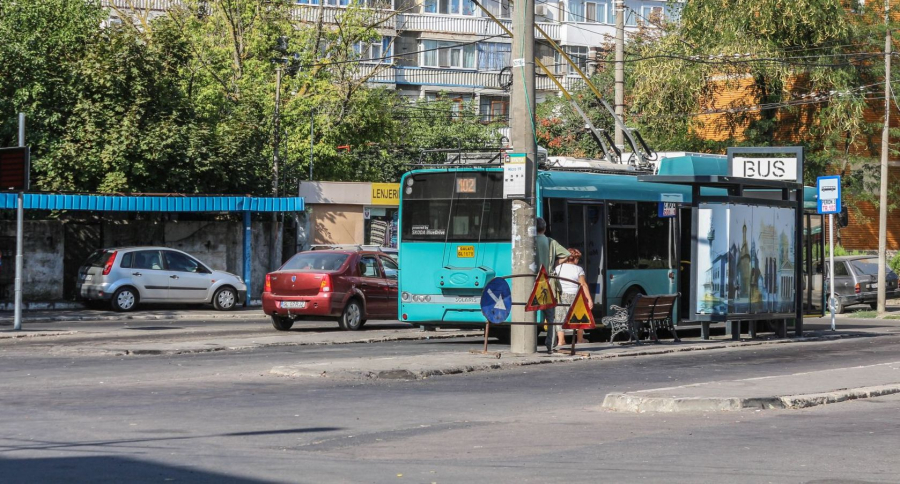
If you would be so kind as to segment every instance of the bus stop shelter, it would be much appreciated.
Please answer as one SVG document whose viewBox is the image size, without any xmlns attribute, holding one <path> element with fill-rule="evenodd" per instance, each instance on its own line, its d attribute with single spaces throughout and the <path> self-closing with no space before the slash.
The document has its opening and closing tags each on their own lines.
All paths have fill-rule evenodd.
<svg viewBox="0 0 900 484">
<path fill-rule="evenodd" d="M 304 210 L 304 200 L 300 197 L 285 197 L 281 198 L 240 196 L 129 196 L 95 195 L 39 194 L 25 193 L 23 202 L 25 210 L 112 212 L 200 213 L 243 213 L 243 238 L 242 275 L 248 291 L 248 298 L 251 290 L 251 213 L 299 212 Z M 17 193 L 2 193 L 0 197 L 0 209 L 17 209 Z"/>
</svg>

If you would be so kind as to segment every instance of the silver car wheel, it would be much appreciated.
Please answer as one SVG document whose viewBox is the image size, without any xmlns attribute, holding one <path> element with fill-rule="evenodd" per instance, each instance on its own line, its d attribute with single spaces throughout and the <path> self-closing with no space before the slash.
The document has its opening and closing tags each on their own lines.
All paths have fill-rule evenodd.
<svg viewBox="0 0 900 484">
<path fill-rule="evenodd" d="M 135 304 L 135 297 L 133 293 L 129 290 L 122 290 L 117 293 L 116 299 L 116 303 L 121 310 L 126 311 L 132 308 Z"/>
<path fill-rule="evenodd" d="M 216 292 L 214 298 L 214 305 L 215 309 L 225 311 L 233 309 L 236 303 L 236 294 L 234 290 L 229 287 L 223 287 Z"/>
</svg>

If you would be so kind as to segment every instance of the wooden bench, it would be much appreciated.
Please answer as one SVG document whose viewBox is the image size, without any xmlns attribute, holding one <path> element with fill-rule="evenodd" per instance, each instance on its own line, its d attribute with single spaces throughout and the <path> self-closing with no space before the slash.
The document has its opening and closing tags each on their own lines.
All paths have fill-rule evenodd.
<svg viewBox="0 0 900 484">
<path fill-rule="evenodd" d="M 603 324 L 611 328 L 610 344 L 619 333 L 627 333 L 630 341 L 640 344 L 640 332 L 646 327 L 652 340 L 658 342 L 657 329 L 664 328 L 671 332 L 676 342 L 680 341 L 675 328 L 673 315 L 675 308 L 675 302 L 680 293 L 664 295 L 637 295 L 628 308 L 613 305 L 609 308 L 616 313 L 614 315 L 602 318 Z"/>
</svg>

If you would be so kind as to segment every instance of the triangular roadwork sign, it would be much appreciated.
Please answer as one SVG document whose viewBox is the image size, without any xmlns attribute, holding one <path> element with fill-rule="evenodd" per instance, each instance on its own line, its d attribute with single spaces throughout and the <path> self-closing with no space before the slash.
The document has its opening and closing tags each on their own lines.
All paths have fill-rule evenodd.
<svg viewBox="0 0 900 484">
<path fill-rule="evenodd" d="M 583 290 L 579 290 L 567 313 L 565 321 L 562 327 L 564 329 L 595 329 L 595 322 L 586 297 Z"/>
<path fill-rule="evenodd" d="M 534 286 L 525 309 L 527 311 L 544 310 L 554 308 L 557 304 L 556 297 L 550 284 L 550 280 L 547 272 L 543 265 L 542 265 L 535 279 Z"/>
</svg>

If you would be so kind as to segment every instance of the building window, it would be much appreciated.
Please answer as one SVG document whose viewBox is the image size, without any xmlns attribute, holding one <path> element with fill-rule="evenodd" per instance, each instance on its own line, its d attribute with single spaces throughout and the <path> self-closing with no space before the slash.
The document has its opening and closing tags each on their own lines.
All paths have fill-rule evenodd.
<svg viewBox="0 0 900 484">
<path fill-rule="evenodd" d="M 510 18 L 511 11 L 510 6 L 510 0 L 485 0 L 482 4 L 491 14 L 497 17 L 502 18 Z"/>
<path fill-rule="evenodd" d="M 473 94 L 449 93 L 426 93 L 425 100 L 431 102 L 442 100 L 448 100 L 449 102 L 450 114 L 451 118 L 456 119 L 460 118 L 464 112 L 465 105 L 473 100 Z"/>
<path fill-rule="evenodd" d="M 495 96 L 481 95 L 479 109 L 482 122 L 508 122 L 509 101 L 508 97 L 502 96 Z"/>
<path fill-rule="evenodd" d="M 585 10 L 584 21 L 589 22 L 597 22 L 598 17 L 597 16 L 597 4 L 593 2 L 585 2 Z"/>
<path fill-rule="evenodd" d="M 589 51 L 587 46 L 563 46 L 563 48 L 566 53 L 571 59 L 583 71 L 586 69 Z M 555 58 L 556 70 L 557 75 L 561 75 L 564 73 L 570 76 L 578 76 L 577 71 L 570 65 L 566 61 L 562 56 L 557 53 Z"/>
<path fill-rule="evenodd" d="M 491 42 L 477 43 L 478 59 L 478 66 L 479 70 L 490 71 L 499 71 L 505 67 L 510 66 L 511 48 L 511 44 Z"/>
<path fill-rule="evenodd" d="M 384 38 L 380 40 L 372 42 L 360 42 L 355 44 L 354 48 L 358 55 L 360 62 L 375 63 L 391 63 L 392 59 L 390 59 L 391 51 L 391 38 Z"/>
<path fill-rule="evenodd" d="M 421 65 L 425 67 L 459 68 L 462 69 L 474 69 L 476 66 L 477 49 L 475 44 L 460 45 L 459 43 L 430 40 L 424 40 L 422 43 L 422 60 Z"/>
<path fill-rule="evenodd" d="M 640 21 L 645 24 L 653 22 L 657 22 L 664 19 L 664 8 L 661 6 L 641 6 L 641 17 Z"/>
<path fill-rule="evenodd" d="M 447 14 L 456 15 L 466 15 L 470 16 L 474 15 L 475 11 L 474 3 L 470 0 L 425 0 L 423 4 L 423 11 L 426 13 Z"/>
<path fill-rule="evenodd" d="M 565 4 L 563 1 L 559 1 L 558 4 L 558 13 L 557 17 L 558 21 L 562 22 L 566 20 L 566 11 Z"/>
</svg>

